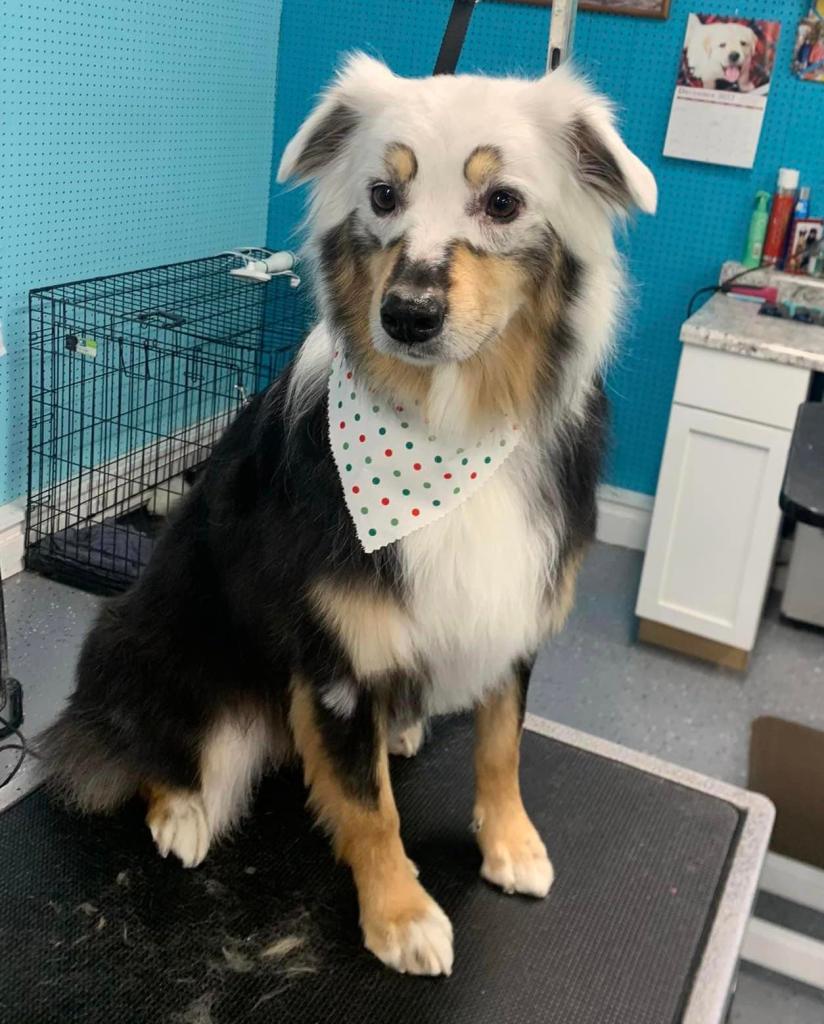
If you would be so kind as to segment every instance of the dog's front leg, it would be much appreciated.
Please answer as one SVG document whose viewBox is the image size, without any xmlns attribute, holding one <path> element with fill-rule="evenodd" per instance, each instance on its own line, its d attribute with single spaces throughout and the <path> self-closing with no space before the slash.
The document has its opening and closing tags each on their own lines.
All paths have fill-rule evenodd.
<svg viewBox="0 0 824 1024">
<path fill-rule="evenodd" d="M 390 784 L 385 725 L 379 706 L 369 693 L 352 688 L 353 695 L 343 714 L 328 709 L 306 681 L 297 681 L 292 690 L 291 723 L 297 749 L 303 761 L 305 778 L 310 790 L 310 803 L 320 822 L 329 830 L 336 855 L 351 867 L 358 894 L 361 926 L 366 947 L 383 962 L 401 972 L 427 975 L 450 974 L 453 960 L 452 928 L 448 918 L 418 882 L 416 869 L 405 853 L 399 831 L 399 818 Z"/>
<path fill-rule="evenodd" d="M 483 859 L 481 875 L 508 893 L 521 893 L 543 898 L 553 882 L 553 869 L 542 841 L 524 809 L 519 785 L 519 748 L 530 666 L 523 666 L 515 670 L 507 684 L 477 707 L 475 718 L 475 765 L 476 785 L 474 822 Z"/>
</svg>

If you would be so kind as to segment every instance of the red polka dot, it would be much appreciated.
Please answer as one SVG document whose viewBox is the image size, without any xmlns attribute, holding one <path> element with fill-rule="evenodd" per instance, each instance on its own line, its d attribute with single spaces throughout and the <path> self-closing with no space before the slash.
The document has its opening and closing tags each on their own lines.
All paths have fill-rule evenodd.
<svg viewBox="0 0 824 1024">
<path fill-rule="evenodd" d="M 356 494 L 360 493 L 360 487 L 356 485 L 352 487 L 352 493 Z"/>
<path fill-rule="evenodd" d="M 351 371 L 349 371 L 348 373 L 347 371 L 346 378 L 347 380 L 351 380 L 353 375 Z"/>
<path fill-rule="evenodd" d="M 448 480 L 452 478 L 452 474 L 449 472 L 447 472 L 443 474 L 444 478 Z"/>
<path fill-rule="evenodd" d="M 381 504 L 384 506 L 388 506 L 390 502 L 388 498 L 385 497 L 381 499 Z"/>
<path fill-rule="evenodd" d="M 402 406 L 396 406 L 396 411 L 398 412 L 402 412 L 404 411 L 404 407 Z"/>
<path fill-rule="evenodd" d="M 420 515 L 420 511 L 418 508 L 414 508 L 411 510 L 411 514 L 416 517 Z"/>
<path fill-rule="evenodd" d="M 340 421 L 340 422 L 339 426 L 341 430 L 345 429 L 345 421 Z"/>
<path fill-rule="evenodd" d="M 337 358 L 340 352 L 336 351 L 334 353 L 334 358 Z"/>
<path fill-rule="evenodd" d="M 420 471 L 422 467 L 420 463 L 414 463 L 412 468 L 416 471 Z"/>
<path fill-rule="evenodd" d="M 470 475 L 470 479 L 474 479 L 473 480 L 477 478 L 477 472 L 472 472 Z"/>
<path fill-rule="evenodd" d="M 389 448 L 385 450 L 385 456 L 388 457 L 392 457 L 393 453 L 393 449 Z"/>
<path fill-rule="evenodd" d="M 359 435 L 359 440 L 361 443 L 365 442 L 366 438 L 367 437 L 363 434 Z"/>
</svg>

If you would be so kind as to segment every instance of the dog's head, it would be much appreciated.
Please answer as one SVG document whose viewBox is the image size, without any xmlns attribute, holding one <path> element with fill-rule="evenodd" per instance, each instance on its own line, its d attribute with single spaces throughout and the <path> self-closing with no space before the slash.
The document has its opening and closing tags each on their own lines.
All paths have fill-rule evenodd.
<svg viewBox="0 0 824 1024">
<path fill-rule="evenodd" d="M 578 293 L 582 266 L 612 261 L 611 221 L 633 207 L 654 211 L 657 191 L 651 172 L 626 148 L 615 130 L 610 106 L 570 73 L 562 70 L 538 81 L 462 76 L 403 79 L 370 57 L 352 57 L 285 150 L 277 179 L 313 180 L 310 228 L 326 312 L 350 345 L 380 375 L 389 373 L 385 360 L 407 365 L 410 377 L 442 364 L 476 364 L 509 341 L 510 359 L 519 358 L 511 334 L 529 318 L 538 329 L 565 302 L 572 303 Z"/>
<path fill-rule="evenodd" d="M 691 50 L 689 58 L 700 77 L 706 80 L 724 80 L 733 87 L 741 80 L 744 71 L 751 61 L 757 40 L 754 31 L 746 25 L 734 22 L 703 25 L 697 17 L 690 30 Z"/>
</svg>

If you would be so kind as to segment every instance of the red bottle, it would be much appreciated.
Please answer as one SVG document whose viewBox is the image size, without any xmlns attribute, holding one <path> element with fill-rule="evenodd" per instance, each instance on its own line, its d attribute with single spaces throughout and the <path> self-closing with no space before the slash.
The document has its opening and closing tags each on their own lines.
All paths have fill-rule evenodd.
<svg viewBox="0 0 824 1024">
<path fill-rule="evenodd" d="M 771 211 L 763 248 L 762 265 L 775 265 L 781 260 L 785 248 L 786 238 L 793 212 L 800 178 L 799 170 L 782 168 L 779 170 L 777 190 L 773 198 Z"/>
</svg>

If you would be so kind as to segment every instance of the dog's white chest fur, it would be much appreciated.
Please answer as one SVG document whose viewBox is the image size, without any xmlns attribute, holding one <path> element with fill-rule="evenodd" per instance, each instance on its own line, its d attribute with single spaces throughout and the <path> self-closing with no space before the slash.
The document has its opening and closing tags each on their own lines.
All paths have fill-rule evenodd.
<svg viewBox="0 0 824 1024">
<path fill-rule="evenodd" d="M 547 519 L 531 489 L 527 468 L 531 453 L 527 443 L 505 463 L 480 492 L 449 515 L 401 541 L 402 562 L 409 592 L 408 607 L 413 648 L 426 667 L 431 685 L 427 690 L 428 712 L 439 713 L 469 707 L 504 680 L 514 661 L 534 651 L 546 629 L 546 593 L 548 571 L 554 552 L 554 538 Z"/>
</svg>

